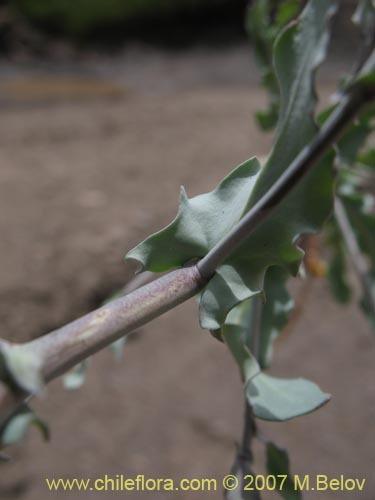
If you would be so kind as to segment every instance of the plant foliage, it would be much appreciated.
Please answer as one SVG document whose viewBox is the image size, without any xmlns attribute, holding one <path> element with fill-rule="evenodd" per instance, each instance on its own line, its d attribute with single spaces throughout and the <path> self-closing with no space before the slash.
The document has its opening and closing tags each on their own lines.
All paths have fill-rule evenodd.
<svg viewBox="0 0 375 500">
<path fill-rule="evenodd" d="M 338 142 L 337 147 L 329 149 L 296 187 L 283 197 L 278 206 L 218 267 L 199 295 L 200 324 L 228 347 L 240 371 L 248 411 L 244 426 L 263 442 L 266 448 L 266 466 L 269 474 L 285 474 L 288 479 L 280 493 L 285 499 L 300 500 L 301 492 L 293 490 L 287 452 L 261 436 L 254 419 L 284 421 L 312 412 L 326 403 L 331 398 L 312 382 L 301 378 L 280 378 L 263 372 L 271 366 L 273 343 L 287 323 L 294 304 L 287 290 L 287 279 L 300 273 L 304 255 L 299 243 L 302 237 L 325 229 L 331 258 L 327 274 L 335 295 L 341 303 L 347 303 L 353 295 L 348 270 L 348 258 L 360 258 L 361 264 L 356 266 L 363 289 L 361 306 L 375 327 L 375 219 L 373 194 L 371 190 L 375 177 L 375 149 L 368 144 L 374 129 L 374 105 L 363 111 Z M 267 194 L 302 151 L 306 152 L 322 126 L 336 113 L 339 104 L 334 104 L 316 116 L 315 72 L 325 56 L 328 42 L 328 22 L 335 10 L 332 3 L 325 0 L 310 0 L 300 13 L 300 2 L 288 0 L 279 3 L 278 8 L 269 0 L 257 0 L 249 11 L 247 25 L 252 34 L 263 82 L 270 94 L 270 110 L 258 114 L 258 121 L 263 128 L 276 127 L 274 143 L 270 154 L 263 167 L 254 156 L 244 162 L 227 175 L 213 191 L 189 199 L 182 187 L 177 216 L 167 227 L 150 236 L 128 253 L 126 258 L 138 261 L 143 271 L 164 272 L 196 263 L 219 245 L 263 196 Z M 40 367 L 43 360 L 26 348 L 0 341 L 0 381 L 33 394 L 38 392 L 43 384 Z M 362 0 L 354 17 L 362 30 L 366 54 L 352 73 L 345 78 L 336 97 L 345 99 L 353 89 L 363 95 L 375 87 L 375 50 L 370 51 L 374 36 L 375 10 L 374 1 Z M 46 434 L 45 427 L 31 414 L 25 405 L 16 415 L 1 424 L 0 439 L 5 446 L 23 435 L 28 423 L 37 423 Z M 260 493 L 243 491 L 243 474 L 253 474 L 251 452 L 245 458 L 239 452 L 232 469 L 242 487 L 226 496 L 232 499 L 260 499 Z M 76 388 L 83 382 L 81 364 L 66 380 L 66 386 Z"/>
</svg>

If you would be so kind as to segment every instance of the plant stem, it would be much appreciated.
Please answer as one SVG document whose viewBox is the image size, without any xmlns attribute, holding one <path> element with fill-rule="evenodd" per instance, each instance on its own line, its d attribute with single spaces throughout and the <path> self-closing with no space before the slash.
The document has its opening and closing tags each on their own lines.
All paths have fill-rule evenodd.
<svg viewBox="0 0 375 500">
<path fill-rule="evenodd" d="M 361 25 L 360 19 L 357 19 L 356 23 L 361 29 L 361 42 L 358 53 L 358 56 L 351 72 L 352 76 L 352 81 L 356 78 L 365 64 L 375 47 L 375 29 L 374 16 L 370 16 L 370 20 L 372 17 L 372 26 L 366 28 Z"/>
<path fill-rule="evenodd" d="M 47 382 L 64 373 L 81 361 L 110 344 L 119 338 L 145 324 L 195 295 L 206 283 L 195 266 L 174 271 L 124 296 L 107 303 L 98 309 L 46 335 L 25 344 L 13 344 L 0 340 L 0 353 L 2 346 L 13 349 L 20 354 L 31 353 L 40 363 L 42 379 Z M 13 405 L 26 394 L 21 392 L 15 394 L 0 381 L 0 416 L 7 415 Z"/>
<path fill-rule="evenodd" d="M 252 443 L 256 433 L 256 423 L 252 407 L 245 393 L 244 402 L 243 430 L 241 440 L 235 459 L 234 470 L 238 471 L 237 473 L 241 490 L 243 493 L 246 482 L 244 478 L 252 474 L 251 468 L 254 458 L 252 450 Z M 256 358 L 258 357 L 258 351 L 261 320 L 262 305 L 261 298 L 257 296 L 252 299 L 251 316 L 249 320 L 248 331 L 248 339 L 247 343 L 248 347 Z M 256 500 L 260 500 L 260 493 L 254 490 L 249 498 Z M 227 494 L 224 498 L 228 498 Z"/>
<path fill-rule="evenodd" d="M 250 350 L 257 360 L 259 360 L 259 356 L 260 332 L 262 315 L 263 301 L 263 297 L 259 295 L 255 295 L 252 299 L 251 322 L 249 334 L 249 348 Z"/>
<path fill-rule="evenodd" d="M 255 434 L 255 421 L 252 409 L 249 403 L 245 397 L 244 423 L 243 427 L 243 431 L 241 443 L 239 450 L 239 457 L 243 457 L 243 459 L 246 459 L 248 463 L 253 463 L 253 455 L 251 447 L 252 440 Z"/>
<path fill-rule="evenodd" d="M 244 420 L 243 431 L 241 442 L 237 452 L 231 474 L 235 474 L 238 479 L 238 495 L 234 498 L 246 498 L 243 496 L 245 486 L 249 483 L 248 479 L 252 472 L 251 468 L 253 461 L 253 455 L 251 447 L 252 441 L 256 434 L 256 428 L 255 421 L 251 406 L 245 398 Z M 246 497 L 252 500 L 261 500 L 260 493 L 256 490 L 251 491 L 245 491 Z M 228 491 L 224 491 L 224 497 L 225 499 L 233 498 Z"/>
<path fill-rule="evenodd" d="M 318 161 L 342 133 L 355 116 L 362 105 L 369 101 L 373 98 L 375 91 L 364 92 L 362 89 L 356 88 L 346 95 L 311 143 L 305 147 L 279 178 L 268 192 L 256 203 L 230 232 L 208 252 L 206 256 L 198 262 L 197 266 L 202 276 L 206 278 L 211 277 L 219 265 L 252 234 L 257 227 L 272 213 L 279 204 L 310 170 L 315 166 Z"/>
<path fill-rule="evenodd" d="M 335 217 L 349 253 L 352 263 L 354 269 L 362 286 L 364 297 L 372 315 L 375 321 L 375 295 L 372 283 L 369 276 L 369 271 L 367 262 L 359 247 L 357 239 L 349 220 L 344 206 L 340 199 L 336 197 L 335 202 Z"/>
<path fill-rule="evenodd" d="M 222 241 L 217 244 L 196 266 L 180 269 L 163 276 L 121 298 L 117 299 L 71 323 L 36 340 L 22 345 L 13 344 L 0 340 L 0 351 L 2 345 L 12 349 L 17 349 L 24 354 L 38 356 L 41 361 L 41 369 L 43 380 L 49 381 L 65 372 L 79 362 L 126 334 L 166 312 L 196 294 L 210 279 L 218 266 L 265 220 L 330 147 L 358 111 L 361 106 L 373 98 L 375 89 L 356 88 L 343 98 L 343 101 L 317 135 L 313 142 L 302 151 L 269 191 L 260 199 Z M 11 389 L 0 382 L 0 415 L 8 411 L 15 399 Z"/>
<path fill-rule="evenodd" d="M 37 354 L 41 354 L 44 360 L 43 371 L 44 379 L 48 381 L 64 373 L 84 359 L 105 347 L 125 334 L 129 333 L 195 295 L 205 284 L 195 266 L 174 271 L 118 299 L 108 303 L 95 311 L 49 334 L 33 341 L 29 345 Z"/>
</svg>

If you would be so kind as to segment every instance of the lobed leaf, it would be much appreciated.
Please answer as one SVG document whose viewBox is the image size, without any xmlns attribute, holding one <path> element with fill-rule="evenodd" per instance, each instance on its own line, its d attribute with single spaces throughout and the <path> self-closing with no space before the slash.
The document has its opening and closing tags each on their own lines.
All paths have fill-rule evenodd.
<svg viewBox="0 0 375 500">
<path fill-rule="evenodd" d="M 189 200 L 182 190 L 179 212 L 175 220 L 163 230 L 151 236 L 128 253 L 127 257 L 138 260 L 143 268 L 153 271 L 165 271 L 203 257 L 270 188 L 298 154 L 311 140 L 317 131 L 313 118 L 315 99 L 312 81 L 315 68 L 323 59 L 328 37 L 324 22 L 332 13 L 331 4 L 322 0 L 312 0 L 305 8 L 298 23 L 294 23 L 282 32 L 275 45 L 275 70 L 280 83 L 281 95 L 281 107 L 275 144 L 268 161 L 258 175 L 259 165 L 256 159 L 252 159 L 241 165 L 225 178 L 215 191 Z M 201 294 L 200 309 L 200 321 L 203 328 L 216 330 L 223 324 L 229 311 L 237 304 L 261 292 L 266 271 L 270 266 L 278 265 L 296 274 L 304 253 L 295 244 L 301 235 L 318 231 L 332 209 L 333 174 L 331 167 L 334 154 L 328 154 L 320 163 L 280 205 L 278 211 L 253 233 L 218 269 Z"/>
<path fill-rule="evenodd" d="M 164 229 L 152 235 L 127 254 L 126 259 L 134 259 L 140 262 L 144 269 L 156 272 L 165 271 L 187 264 L 191 259 L 203 257 L 216 243 L 222 239 L 239 220 L 247 205 L 255 180 L 260 168 L 257 158 L 252 158 L 239 166 L 226 176 L 214 191 L 188 199 L 185 190 L 181 188 L 179 211 L 174 221 Z"/>
<path fill-rule="evenodd" d="M 201 325 L 205 328 L 216 329 L 224 322 L 227 312 L 239 302 L 256 294 L 262 289 L 266 270 L 273 265 L 280 265 L 296 275 L 304 253 L 294 245 L 300 236 L 318 231 L 332 209 L 333 176 L 332 169 L 333 154 L 329 153 L 320 163 L 280 205 L 276 213 L 258 228 L 247 241 L 242 244 L 216 273 L 202 293 L 201 308 Z M 276 139 L 271 155 L 257 178 L 247 209 L 254 205 L 270 188 L 303 148 L 316 134 L 313 113 L 315 102 L 312 80 L 315 68 L 323 59 L 327 42 L 324 20 L 332 14 L 332 7 L 326 2 L 318 0 L 309 3 L 302 13 L 300 21 L 289 26 L 282 32 L 275 45 L 275 70 L 280 82 L 281 96 L 281 107 Z"/>
<path fill-rule="evenodd" d="M 246 19 L 246 27 L 252 43 L 257 64 L 260 71 L 263 86 L 268 90 L 270 102 L 267 109 L 263 111 L 258 111 L 255 116 L 259 126 L 265 130 L 269 130 L 277 126 L 280 104 L 279 86 L 273 63 L 273 47 L 276 37 L 285 26 L 289 22 L 301 11 L 301 3 L 297 0 L 283 0 L 279 2 L 276 9 L 274 2 L 270 0 L 257 0 L 250 5 Z"/>
</svg>

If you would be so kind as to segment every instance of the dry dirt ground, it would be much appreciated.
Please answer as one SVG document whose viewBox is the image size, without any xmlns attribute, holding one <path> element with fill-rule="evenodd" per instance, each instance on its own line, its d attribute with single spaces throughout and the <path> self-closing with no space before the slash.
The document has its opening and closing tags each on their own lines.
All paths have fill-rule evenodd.
<svg viewBox="0 0 375 500">
<path fill-rule="evenodd" d="M 225 172 L 252 154 L 266 155 L 272 139 L 258 131 L 251 116 L 265 101 L 264 95 L 255 87 L 256 77 L 245 48 L 232 48 L 223 53 L 204 51 L 162 55 L 137 49 L 111 62 L 108 58 L 46 67 L 42 63 L 4 64 L 1 92 L 0 149 L 0 315 L 2 336 L 19 341 L 38 335 L 97 306 L 106 295 L 128 279 L 132 271 L 123 262 L 123 254 L 142 238 L 169 221 L 176 213 L 179 185 L 184 184 L 190 196 L 213 188 Z M 44 478 L 92 478 L 112 475 L 183 478 L 212 477 L 220 480 L 228 472 L 240 433 L 242 407 L 241 388 L 236 368 L 224 347 L 199 328 L 194 300 L 146 326 L 128 342 L 122 362 L 115 363 L 110 352 L 102 352 L 91 361 L 85 387 L 77 392 L 65 392 L 59 380 L 51 385 L 45 398 L 34 402 L 37 410 L 51 425 L 51 444 L 45 444 L 34 430 L 25 442 L 10 451 L 15 460 L 0 467 L 0 497 L 9 500 L 112 498 L 116 493 L 48 492 Z M 346 492 L 305 493 L 305 499 L 375 499 L 375 430 L 375 343 L 368 326 L 355 306 L 343 308 L 333 303 L 324 281 L 315 281 L 311 286 L 302 312 L 291 333 L 277 343 L 273 373 L 311 378 L 333 395 L 332 401 L 317 413 L 283 424 L 261 424 L 265 434 L 290 450 L 293 473 L 366 478 L 363 494 Z M 221 498 L 221 488 L 215 493 L 127 493 L 130 498 L 180 499 Z M 256 471 L 263 471 L 262 449 L 258 445 Z M 263 498 L 277 498 L 272 493 Z"/>
</svg>

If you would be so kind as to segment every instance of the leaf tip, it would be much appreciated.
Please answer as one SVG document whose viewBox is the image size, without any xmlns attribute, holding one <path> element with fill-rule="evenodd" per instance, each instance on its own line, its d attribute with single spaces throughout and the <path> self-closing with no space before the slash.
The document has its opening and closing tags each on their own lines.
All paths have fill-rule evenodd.
<svg viewBox="0 0 375 500">
<path fill-rule="evenodd" d="M 142 259 L 143 258 L 139 255 L 138 248 L 139 247 L 136 247 L 131 250 L 125 255 L 124 260 L 126 262 L 134 262 L 136 266 L 135 273 L 137 275 L 145 271 L 145 264 Z"/>
</svg>

